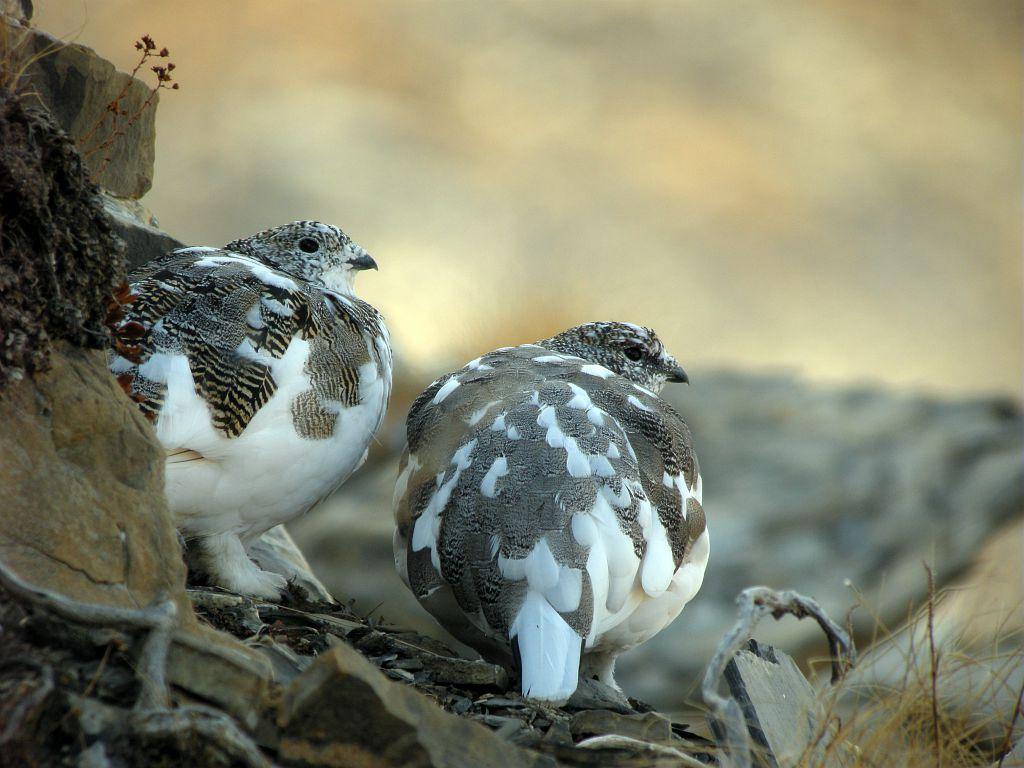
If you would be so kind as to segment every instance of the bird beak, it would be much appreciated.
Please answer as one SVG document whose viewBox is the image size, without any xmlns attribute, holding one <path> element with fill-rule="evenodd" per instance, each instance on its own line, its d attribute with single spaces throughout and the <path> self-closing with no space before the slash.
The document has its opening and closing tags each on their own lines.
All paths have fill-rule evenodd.
<svg viewBox="0 0 1024 768">
<path fill-rule="evenodd" d="M 689 378 L 683 368 L 677 365 L 676 367 L 669 372 L 667 379 L 668 382 L 689 384 Z"/>
<path fill-rule="evenodd" d="M 347 262 L 352 269 L 359 270 L 373 269 L 378 271 L 378 266 L 374 259 L 367 253 L 364 252 L 359 255 L 351 259 Z"/>
</svg>

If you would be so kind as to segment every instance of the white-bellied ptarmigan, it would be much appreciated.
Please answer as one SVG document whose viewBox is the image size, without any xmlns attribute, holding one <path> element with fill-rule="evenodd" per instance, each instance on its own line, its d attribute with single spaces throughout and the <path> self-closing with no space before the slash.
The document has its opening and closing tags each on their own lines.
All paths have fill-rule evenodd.
<svg viewBox="0 0 1024 768">
<path fill-rule="evenodd" d="M 382 422 L 391 389 L 392 359 L 388 333 L 377 310 L 353 294 L 354 273 L 377 266 L 372 258 L 337 227 L 313 221 L 298 221 L 231 242 L 222 248 L 195 247 L 176 250 L 139 268 L 131 275 L 108 366 L 124 390 L 152 421 L 166 452 L 166 494 L 178 527 L 199 546 L 202 567 L 215 583 L 235 592 L 275 599 L 287 583 L 283 576 L 261 570 L 246 554 L 247 546 L 270 528 L 306 512 L 338 486 L 365 460 L 369 443 Z"/>
<path fill-rule="evenodd" d="M 580 672 L 613 686 L 616 655 L 649 639 L 673 620 L 701 586 L 709 550 L 698 467 L 687 424 L 658 394 L 666 381 L 686 382 L 686 375 L 652 330 L 626 323 L 600 322 L 578 326 L 536 344 L 496 350 L 437 380 L 415 400 L 407 420 L 407 443 L 396 488 L 394 550 L 398 572 L 423 606 L 453 635 L 491 659 L 519 670 L 524 697 L 563 703 L 576 689 Z"/>
</svg>

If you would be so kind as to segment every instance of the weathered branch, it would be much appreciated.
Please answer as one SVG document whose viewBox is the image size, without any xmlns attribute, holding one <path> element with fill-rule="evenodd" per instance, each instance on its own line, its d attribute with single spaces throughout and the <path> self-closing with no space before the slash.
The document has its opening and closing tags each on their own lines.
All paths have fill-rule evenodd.
<svg viewBox="0 0 1024 768">
<path fill-rule="evenodd" d="M 740 648 L 751 639 L 755 626 L 768 614 L 777 620 L 787 614 L 800 618 L 813 617 L 827 636 L 831 653 L 832 683 L 837 683 L 854 664 L 856 654 L 852 639 L 814 600 L 790 590 L 778 591 L 759 585 L 742 591 L 737 598 L 738 619 L 719 644 L 706 670 L 701 687 L 702 697 L 721 725 L 725 735 L 723 747 L 723 768 L 751 768 L 750 746 L 745 717 L 739 704 L 734 698 L 722 696 L 718 691 L 718 683 L 726 667 Z"/>
<path fill-rule="evenodd" d="M 631 737 L 615 734 L 607 734 L 587 738 L 577 743 L 576 747 L 586 749 L 624 749 L 649 753 L 655 760 L 659 757 L 667 757 L 676 761 L 678 765 L 688 768 L 706 768 L 705 764 L 693 757 L 673 747 L 644 741 Z"/>
<path fill-rule="evenodd" d="M 170 600 L 160 599 L 145 609 L 132 609 L 81 602 L 30 584 L 17 575 L 6 563 L 0 561 L 0 584 L 13 595 L 31 604 L 42 607 L 70 621 L 91 625 L 131 627 L 149 630 L 141 646 L 138 673 L 142 687 L 135 707 L 146 710 L 170 705 L 166 679 L 166 662 L 172 634 L 177 621 L 177 604 Z"/>
<path fill-rule="evenodd" d="M 232 764 L 239 764 L 254 768 L 274 768 L 274 764 L 265 757 L 249 736 L 242 731 L 231 717 L 218 710 L 200 705 L 193 705 L 172 709 L 157 709 L 149 711 L 137 711 L 132 718 L 133 731 L 138 736 L 159 739 L 172 739 L 180 741 L 184 735 L 195 735 L 197 742 L 215 745 Z"/>
<path fill-rule="evenodd" d="M 273 768 L 250 737 L 244 733 L 230 716 L 209 707 L 189 706 L 171 709 L 166 673 L 167 661 L 174 628 L 177 624 L 177 606 L 172 600 L 159 600 L 145 609 L 129 609 L 82 602 L 29 584 L 0 560 L 0 585 L 17 598 L 50 611 L 69 621 L 98 626 L 114 626 L 146 629 L 148 633 L 142 642 L 137 669 L 141 687 L 130 721 L 131 730 L 136 736 L 182 740 L 184 736 L 195 735 L 197 742 L 214 745 L 234 762 L 253 768 Z M 50 667 L 42 667 L 42 679 L 38 689 L 26 698 L 19 712 L 30 712 L 53 690 L 53 675 Z M 26 717 L 17 713 L 0 734 L 1 745 Z"/>
<path fill-rule="evenodd" d="M 37 669 L 40 673 L 39 683 L 35 690 L 21 699 L 10 714 L 7 722 L 0 732 L 0 746 L 8 743 L 26 721 L 36 714 L 54 688 L 53 669 L 47 665 L 38 664 L 29 660 L 23 660 L 18 663 Z"/>
</svg>

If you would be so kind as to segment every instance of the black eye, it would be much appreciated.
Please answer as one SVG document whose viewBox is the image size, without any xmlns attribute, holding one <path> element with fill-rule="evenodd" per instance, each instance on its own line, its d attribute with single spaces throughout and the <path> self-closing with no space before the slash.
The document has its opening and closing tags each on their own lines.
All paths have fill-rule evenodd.
<svg viewBox="0 0 1024 768">
<path fill-rule="evenodd" d="M 625 355 L 630 361 L 637 362 L 643 357 L 644 351 L 642 347 L 633 345 L 625 348 L 624 353 Z"/>
<path fill-rule="evenodd" d="M 311 238 L 302 238 L 298 244 L 300 249 L 306 253 L 314 253 L 318 251 L 320 246 L 318 242 Z"/>
</svg>

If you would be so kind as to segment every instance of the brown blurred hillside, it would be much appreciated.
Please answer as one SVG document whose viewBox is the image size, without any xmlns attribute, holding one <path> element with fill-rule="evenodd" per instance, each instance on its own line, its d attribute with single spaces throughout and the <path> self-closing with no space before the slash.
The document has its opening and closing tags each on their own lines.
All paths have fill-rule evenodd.
<svg viewBox="0 0 1024 768">
<path fill-rule="evenodd" d="M 36 25 L 94 47 L 124 69 L 135 63 L 132 41 L 145 32 L 171 48 L 182 90 L 161 101 L 155 187 L 146 200 L 167 230 L 189 243 L 218 244 L 269 225 L 298 218 L 319 218 L 343 225 L 382 265 L 359 289 L 390 318 L 397 347 L 429 373 L 496 345 L 534 338 L 583 319 L 616 317 L 651 324 L 686 365 L 785 368 L 816 378 L 877 381 L 949 392 L 1019 389 L 1021 370 L 1021 5 L 1009 2 L 592 2 L 254 2 L 54 0 L 37 3 Z"/>
</svg>

